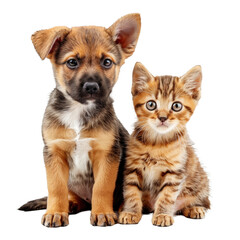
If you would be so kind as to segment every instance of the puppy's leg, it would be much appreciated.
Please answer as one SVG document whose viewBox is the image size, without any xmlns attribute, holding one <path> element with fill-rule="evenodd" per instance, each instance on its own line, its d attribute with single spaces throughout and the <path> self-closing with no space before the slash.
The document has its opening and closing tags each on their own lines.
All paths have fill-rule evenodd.
<svg viewBox="0 0 240 240">
<path fill-rule="evenodd" d="M 93 225 L 101 226 L 114 225 L 117 220 L 117 216 L 113 210 L 113 193 L 115 188 L 115 184 L 117 176 L 119 164 L 119 160 L 109 160 L 104 151 L 99 151 L 95 156 L 95 158 L 93 166 L 93 170 L 95 182 L 93 188 L 92 202 L 91 223 Z"/>
<path fill-rule="evenodd" d="M 43 215 L 42 220 L 42 225 L 49 227 L 54 227 L 67 226 L 69 222 L 68 221 L 68 212 L 69 208 L 68 199 L 68 189 L 67 185 L 69 172 L 69 168 L 66 156 L 64 152 L 56 148 L 54 150 L 52 147 L 50 152 L 44 154 L 45 160 L 45 164 L 47 177 L 48 193 L 47 210 L 45 214 Z"/>
</svg>

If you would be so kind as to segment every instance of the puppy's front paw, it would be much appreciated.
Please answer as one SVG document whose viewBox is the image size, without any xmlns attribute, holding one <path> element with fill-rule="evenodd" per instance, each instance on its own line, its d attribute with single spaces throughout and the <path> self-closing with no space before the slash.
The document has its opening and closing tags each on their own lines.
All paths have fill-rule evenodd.
<svg viewBox="0 0 240 240">
<path fill-rule="evenodd" d="M 119 216 L 119 220 L 118 218 L 119 223 L 124 224 L 135 224 L 139 223 L 139 222 L 141 218 L 141 212 L 140 214 L 131 212 L 121 212 Z"/>
<path fill-rule="evenodd" d="M 47 213 L 43 215 L 41 222 L 44 226 L 49 227 L 56 227 L 67 226 L 69 223 L 68 217 L 68 213 L 64 212 L 60 212 L 62 213 L 52 213 L 54 214 Z"/>
<path fill-rule="evenodd" d="M 99 214 L 91 213 L 90 221 L 93 226 L 110 226 L 114 225 L 117 221 L 117 216 L 114 212 L 112 213 L 107 213 L 109 214 L 101 213 Z"/>
<path fill-rule="evenodd" d="M 172 225 L 174 222 L 173 217 L 165 214 L 162 214 L 158 215 L 153 215 L 152 222 L 152 224 L 157 226 L 166 227 Z"/>
</svg>

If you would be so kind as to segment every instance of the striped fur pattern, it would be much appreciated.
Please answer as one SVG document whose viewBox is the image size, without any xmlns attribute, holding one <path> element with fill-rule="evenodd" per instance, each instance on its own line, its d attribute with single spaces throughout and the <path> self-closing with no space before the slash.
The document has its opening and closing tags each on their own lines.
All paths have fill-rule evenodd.
<svg viewBox="0 0 240 240">
<path fill-rule="evenodd" d="M 194 111 L 200 97 L 200 91 L 202 75 L 200 66 L 196 66 L 180 78 L 171 76 L 153 77 L 141 63 L 136 63 L 133 73 L 133 84 L 132 89 L 133 101 L 138 120 L 135 125 L 135 129 L 131 136 L 128 146 L 125 171 L 124 174 L 124 206 L 119 218 L 120 223 L 126 224 L 139 223 L 143 212 L 153 212 L 152 223 L 158 226 L 168 226 L 174 224 L 173 216 L 178 213 L 190 218 L 203 218 L 206 210 L 210 208 L 209 195 L 209 183 L 207 175 L 201 166 L 193 148 L 186 129 L 186 125 Z"/>
</svg>

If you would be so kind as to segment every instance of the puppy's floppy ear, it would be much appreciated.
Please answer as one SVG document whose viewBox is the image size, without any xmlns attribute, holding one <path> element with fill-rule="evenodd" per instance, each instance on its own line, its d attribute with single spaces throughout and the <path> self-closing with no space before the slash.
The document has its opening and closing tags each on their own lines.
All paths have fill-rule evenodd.
<svg viewBox="0 0 240 240">
<path fill-rule="evenodd" d="M 122 50 L 124 54 L 125 59 L 126 58 L 132 55 L 135 49 L 138 39 L 140 33 L 141 25 L 141 21 L 140 14 L 129 14 L 124 16 L 118 20 L 111 26 L 107 29 L 107 32 L 109 32 L 113 39 L 115 43 L 120 44 Z"/>
<path fill-rule="evenodd" d="M 189 71 L 180 78 L 180 82 L 184 85 L 183 86 L 184 91 L 191 95 L 194 99 L 199 100 L 200 96 L 201 87 L 202 77 L 202 72 L 201 67 L 202 66 L 198 65 L 189 70 Z"/>
<path fill-rule="evenodd" d="M 133 72 L 132 90 L 132 94 L 133 96 L 143 91 L 148 88 L 148 84 L 147 83 L 154 80 L 154 78 L 152 74 L 144 67 L 144 65 L 139 62 L 137 62 L 134 67 Z"/>
<path fill-rule="evenodd" d="M 46 57 L 50 57 L 50 55 L 57 47 L 61 41 L 63 41 L 66 36 L 66 35 L 72 30 L 66 27 L 55 27 L 50 29 L 45 30 L 41 30 L 34 33 L 31 38 L 34 46 L 37 52 L 43 61 Z"/>
</svg>

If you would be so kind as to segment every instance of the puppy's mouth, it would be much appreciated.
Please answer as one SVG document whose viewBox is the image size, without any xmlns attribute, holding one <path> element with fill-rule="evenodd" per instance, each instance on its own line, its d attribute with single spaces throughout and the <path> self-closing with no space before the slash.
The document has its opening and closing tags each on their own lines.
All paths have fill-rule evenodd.
<svg viewBox="0 0 240 240">
<path fill-rule="evenodd" d="M 85 95 L 84 98 L 85 99 L 91 101 L 93 101 L 97 99 L 99 97 L 95 94 L 87 94 L 89 95 Z"/>
<path fill-rule="evenodd" d="M 93 103 L 99 98 L 96 94 L 82 94 L 80 93 L 76 95 L 74 94 L 72 94 L 67 91 L 67 94 L 74 100 L 83 104 L 86 104 L 90 102 Z"/>
</svg>

